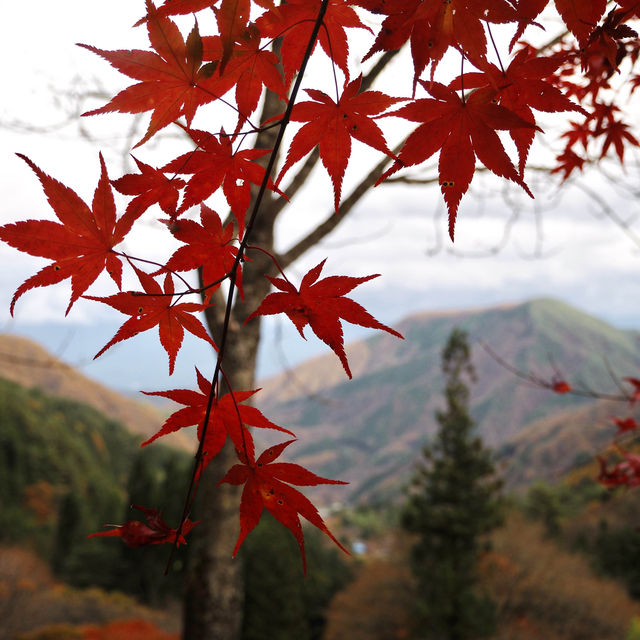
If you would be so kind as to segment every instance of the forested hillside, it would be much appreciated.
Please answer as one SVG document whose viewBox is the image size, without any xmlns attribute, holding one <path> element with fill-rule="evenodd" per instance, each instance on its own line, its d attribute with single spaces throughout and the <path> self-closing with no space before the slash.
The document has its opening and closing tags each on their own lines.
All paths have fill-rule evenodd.
<svg viewBox="0 0 640 640">
<path fill-rule="evenodd" d="M 584 388 L 618 390 L 610 375 L 610 369 L 621 375 L 637 375 L 640 370 L 637 332 L 621 330 L 556 300 L 543 299 L 507 306 L 456 312 L 428 313 L 409 317 L 396 326 L 405 337 L 404 342 L 382 335 L 347 346 L 354 377 L 348 384 L 331 356 L 314 359 L 266 383 L 257 401 L 269 417 L 301 434 L 301 444 L 291 450 L 298 461 L 326 475 L 351 482 L 346 489 L 324 488 L 326 498 L 354 501 L 398 496 L 423 443 L 435 432 L 434 411 L 440 407 L 442 380 L 439 371 L 441 346 L 454 325 L 469 332 L 478 382 L 472 388 L 471 410 L 480 436 L 500 454 L 502 466 L 512 485 L 540 478 L 553 478 L 593 456 L 611 432 L 606 425 L 609 410 L 606 405 L 595 411 L 595 401 L 570 395 L 559 396 L 522 380 L 495 360 L 482 346 L 481 341 L 513 368 L 549 381 L 561 374 Z M 570 430 L 575 438 L 572 450 L 567 453 L 568 439 L 561 427 L 571 414 L 579 424 Z M 547 453 L 539 456 L 539 446 Z"/>
<path fill-rule="evenodd" d="M 182 496 L 166 489 L 188 473 L 189 455 L 161 446 L 140 454 L 139 441 L 121 425 L 88 406 L 68 399 L 47 395 L 36 388 L 28 389 L 0 378 L 0 541 L 4 544 L 19 543 L 32 548 L 42 557 L 49 560 L 57 575 L 76 585 L 96 584 L 109 588 L 138 590 L 140 581 L 149 580 L 148 589 L 153 583 L 144 572 L 151 569 L 145 560 L 109 540 L 87 540 L 87 534 L 103 529 L 104 523 L 139 518 L 128 506 L 132 503 L 158 500 L 153 506 L 163 508 L 167 519 L 178 519 Z M 161 553 L 154 556 L 154 571 L 163 558 Z M 126 571 L 127 562 L 131 568 L 137 565 L 136 571 Z M 159 593 L 148 592 L 152 601 Z"/>
</svg>

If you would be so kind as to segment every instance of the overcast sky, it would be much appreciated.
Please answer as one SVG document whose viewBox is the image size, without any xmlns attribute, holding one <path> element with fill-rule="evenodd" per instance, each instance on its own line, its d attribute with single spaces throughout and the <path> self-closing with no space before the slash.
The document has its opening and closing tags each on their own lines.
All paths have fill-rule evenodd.
<svg viewBox="0 0 640 640">
<path fill-rule="evenodd" d="M 334 234 L 292 268 L 292 280 L 326 257 L 326 274 L 366 275 L 379 272 L 381 276 L 354 291 L 353 296 L 383 322 L 391 323 L 414 311 L 484 306 L 544 296 L 559 298 L 623 327 L 640 328 L 639 250 L 635 240 L 602 214 L 600 207 L 578 189 L 559 190 L 557 179 L 529 174 L 527 179 L 537 199 L 533 202 L 513 188 L 505 200 L 502 183 L 492 179 L 479 179 L 475 188 L 462 199 L 454 248 L 446 236 L 446 218 L 439 191 L 431 186 L 381 186 L 370 193 Z M 102 148 L 109 161 L 110 177 L 119 177 L 123 169 L 115 151 L 129 116 L 108 116 L 104 125 L 93 118 L 87 125 L 97 142 L 79 139 L 77 122 L 51 131 L 47 128 L 63 120 L 63 112 L 55 103 L 68 103 L 65 93 L 76 81 L 89 88 L 97 77 L 108 89 L 117 90 L 129 84 L 97 57 L 73 45 L 83 41 L 106 49 L 146 47 L 145 30 L 128 28 L 143 12 L 143 3 L 126 0 L 68 0 L 64 3 L 11 3 L 4 7 L 4 18 L 0 26 L 0 46 L 4 67 L 3 98 L 0 104 L 0 223 L 52 216 L 35 175 L 13 152 L 25 153 L 46 172 L 76 190 L 85 201 L 91 200 L 99 174 L 98 151 Z M 18 302 L 15 321 L 9 321 L 8 304 L 17 286 L 45 263 L 21 254 L 3 245 L 0 249 L 0 318 L 7 329 L 34 322 L 63 322 L 70 288 L 65 284 L 29 292 Z M 307 230 L 310 220 L 322 219 L 331 210 L 332 188 L 324 169 L 317 170 L 313 185 L 290 209 L 277 230 L 281 249 Z M 638 203 L 614 189 L 611 182 L 592 174 L 586 184 L 626 221 L 638 211 Z M 104 305 L 80 301 L 66 322 L 88 324 L 113 317 Z M 358 167 L 367 166 L 373 153 L 356 150 L 357 160 L 346 172 L 344 194 L 355 179 Z M 626 174 L 614 163 L 609 168 L 619 186 L 638 184 L 638 170 L 630 167 Z M 145 251 L 164 244 L 152 221 L 136 239 L 152 238 Z M 306 351 L 291 350 L 291 362 L 324 346 L 311 336 Z M 485 251 L 499 244 L 510 221 L 511 235 L 498 254 Z M 263 357 L 263 371 L 278 367 L 275 360 Z M 534 152 L 546 158 L 543 144 Z M 102 282 L 94 291 L 108 293 Z M 346 337 L 363 335 L 357 329 Z"/>
</svg>

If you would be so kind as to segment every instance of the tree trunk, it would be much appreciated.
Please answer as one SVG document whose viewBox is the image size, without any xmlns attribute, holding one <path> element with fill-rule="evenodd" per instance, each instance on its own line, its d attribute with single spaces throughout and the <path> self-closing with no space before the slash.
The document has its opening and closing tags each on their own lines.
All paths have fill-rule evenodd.
<svg viewBox="0 0 640 640">
<path fill-rule="evenodd" d="M 240 639 L 244 602 L 244 589 L 240 559 L 231 557 L 239 530 L 239 509 L 241 488 L 225 484 L 217 487 L 217 482 L 238 459 L 229 440 L 224 449 L 209 465 L 200 482 L 198 501 L 200 523 L 193 533 L 189 576 L 186 586 L 183 610 L 183 640 L 236 640 Z M 270 284 L 264 274 L 273 274 L 274 266 L 267 255 L 251 250 L 248 260 L 243 263 L 243 277 L 244 301 L 236 299 L 232 312 L 222 366 L 227 379 L 233 389 L 239 391 L 255 389 L 255 368 L 260 336 L 260 317 L 244 325 L 245 320 L 269 292 Z M 273 227 L 276 215 L 272 205 L 276 202 L 267 193 L 250 237 L 250 243 L 273 253 Z M 205 314 L 208 327 L 216 342 L 220 344 L 226 297 L 218 291 L 213 304 Z M 282 103 L 272 94 L 267 94 L 262 116 L 262 120 L 282 112 Z M 256 146 L 272 149 L 273 138 L 278 131 L 274 128 L 260 134 Z"/>
<path fill-rule="evenodd" d="M 228 440 L 225 448 L 209 465 L 200 482 L 198 501 L 199 509 L 197 516 L 201 522 L 194 531 L 190 575 L 187 583 L 184 606 L 184 640 L 237 640 L 240 636 L 243 606 L 243 589 L 240 560 L 231 557 L 239 529 L 240 488 L 227 484 L 217 486 L 217 482 L 238 459 L 232 444 Z M 234 306 L 223 364 L 223 369 L 233 389 L 238 391 L 255 389 L 255 366 L 260 334 L 260 318 L 243 326 L 244 319 L 256 308 L 268 292 L 270 284 L 263 274 L 269 271 L 269 266 L 258 254 L 244 274 L 245 301 Z M 220 325 L 213 316 L 219 316 L 224 303 L 218 303 L 208 315 L 208 321 L 218 329 Z M 213 330 L 214 337 L 220 331 Z"/>
<path fill-rule="evenodd" d="M 188 640 L 237 640 L 239 636 L 243 606 L 243 591 L 239 561 L 231 559 L 231 551 L 236 543 L 233 535 L 237 535 L 238 493 L 237 488 L 227 485 L 216 487 L 224 462 L 228 461 L 227 468 L 234 463 L 235 453 L 228 445 L 210 465 L 201 482 L 199 502 L 204 507 L 198 515 L 199 522 L 197 535 L 191 535 L 191 566 L 185 591 L 183 627 L 183 639 Z"/>
<path fill-rule="evenodd" d="M 240 638 L 244 604 L 241 563 L 230 557 L 239 531 L 239 515 L 240 489 L 227 484 L 217 487 L 217 482 L 237 460 L 232 446 L 227 446 L 208 467 L 200 482 L 200 511 L 197 515 L 201 522 L 192 534 L 190 572 L 186 586 L 184 606 L 183 640 L 236 640 Z M 245 318 L 258 307 L 271 288 L 264 274 L 277 275 L 277 270 L 269 257 L 262 252 L 249 251 L 250 260 L 243 262 L 244 301 L 237 300 L 233 308 L 223 363 L 224 371 L 234 391 L 255 389 L 255 366 L 260 337 L 260 316 L 244 326 Z M 280 265 L 285 268 L 332 231 L 372 186 L 390 159 L 385 157 L 342 202 L 340 217 L 331 212 L 326 220 L 279 257 Z M 274 255 L 274 227 L 276 219 L 285 204 L 283 199 L 267 191 L 250 237 L 250 244 L 258 246 Z M 210 332 L 218 345 L 225 311 L 225 300 L 218 290 L 214 299 L 215 305 L 208 308 L 205 314 Z M 317 148 L 302 165 L 286 188 L 291 199 L 307 180 L 319 157 Z M 267 91 L 260 122 L 284 112 L 285 106 L 274 93 Z M 362 81 L 362 91 L 367 90 L 397 52 L 385 52 Z M 272 127 L 257 135 L 256 148 L 273 149 L 279 129 Z M 267 154 L 260 161 L 264 166 L 269 161 Z M 253 188 L 253 199 L 258 192 Z"/>
</svg>

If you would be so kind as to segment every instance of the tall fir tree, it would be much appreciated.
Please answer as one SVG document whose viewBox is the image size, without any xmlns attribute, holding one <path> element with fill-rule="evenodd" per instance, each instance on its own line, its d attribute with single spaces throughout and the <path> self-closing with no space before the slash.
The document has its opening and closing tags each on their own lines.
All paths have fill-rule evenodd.
<svg viewBox="0 0 640 640">
<path fill-rule="evenodd" d="M 471 351 L 466 333 L 454 328 L 442 353 L 442 369 L 446 384 L 445 388 L 446 410 L 435 412 L 440 428 L 432 445 L 424 448 L 425 460 L 418 470 L 403 516 L 403 525 L 418 536 L 412 551 L 412 567 L 418 583 L 418 600 L 416 604 L 416 637 L 443 640 L 460 640 L 483 637 L 491 633 L 495 625 L 495 611 L 490 599 L 477 589 L 477 566 L 481 555 L 487 547 L 486 534 L 501 524 L 502 518 L 501 482 L 496 476 L 491 453 L 473 433 L 474 423 L 469 414 L 469 387 L 467 383 L 475 381 L 475 373 L 470 358 Z"/>
</svg>

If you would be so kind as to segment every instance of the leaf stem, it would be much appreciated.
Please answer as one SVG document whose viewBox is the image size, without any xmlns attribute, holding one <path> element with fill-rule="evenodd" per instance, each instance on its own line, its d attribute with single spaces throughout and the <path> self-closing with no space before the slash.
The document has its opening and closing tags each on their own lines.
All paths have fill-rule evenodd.
<svg viewBox="0 0 640 640">
<path fill-rule="evenodd" d="M 503 66 L 499 52 L 495 42 L 489 22 L 486 22 L 487 29 L 495 52 L 497 57 L 500 68 L 504 76 L 505 70 Z"/>
<path fill-rule="evenodd" d="M 461 99 L 463 106 L 466 102 L 466 100 L 464 90 L 464 61 L 465 57 L 463 52 L 461 52 L 461 62 L 460 79 L 461 95 Z"/>
<path fill-rule="evenodd" d="M 275 256 L 265 249 L 259 246 L 255 245 L 248 245 L 247 243 L 246 248 L 248 250 L 254 250 L 259 251 L 268 256 L 272 261 L 276 267 L 287 283 L 292 284 L 289 280 L 284 272 Z"/>
<path fill-rule="evenodd" d="M 156 266 L 164 273 L 168 273 L 180 280 L 184 284 L 188 291 L 169 294 L 149 294 L 145 292 L 129 292 L 135 296 L 147 297 L 150 296 L 156 297 L 169 296 L 181 296 L 192 293 L 197 293 L 200 291 L 192 287 L 185 278 L 184 278 L 178 273 L 166 267 L 165 265 L 152 260 L 131 256 L 123 252 L 115 251 L 112 250 L 114 254 L 125 258 L 133 268 L 132 260 Z"/>
<path fill-rule="evenodd" d="M 280 122 L 281 126 L 279 130 L 258 192 L 235 260 L 230 272 L 231 283 L 235 282 L 235 278 L 247 247 L 249 238 L 253 229 L 265 193 L 275 165 L 277 155 L 283 139 L 285 130 L 290 121 L 292 110 L 310 57 L 316 42 L 321 25 L 328 6 L 329 0 L 322 0 L 314 26 L 283 117 Z M 195 495 L 195 478 L 202 459 L 206 434 L 209 424 L 209 419 L 213 402 L 217 392 L 217 384 L 220 373 L 229 331 L 235 288 L 232 283 L 229 289 L 214 372 L 211 379 L 211 389 L 207 404 L 204 421 L 198 448 L 195 457 L 193 472 L 180 522 L 176 532 L 176 542 L 173 546 L 164 573 L 167 574 L 191 503 Z"/>
</svg>

